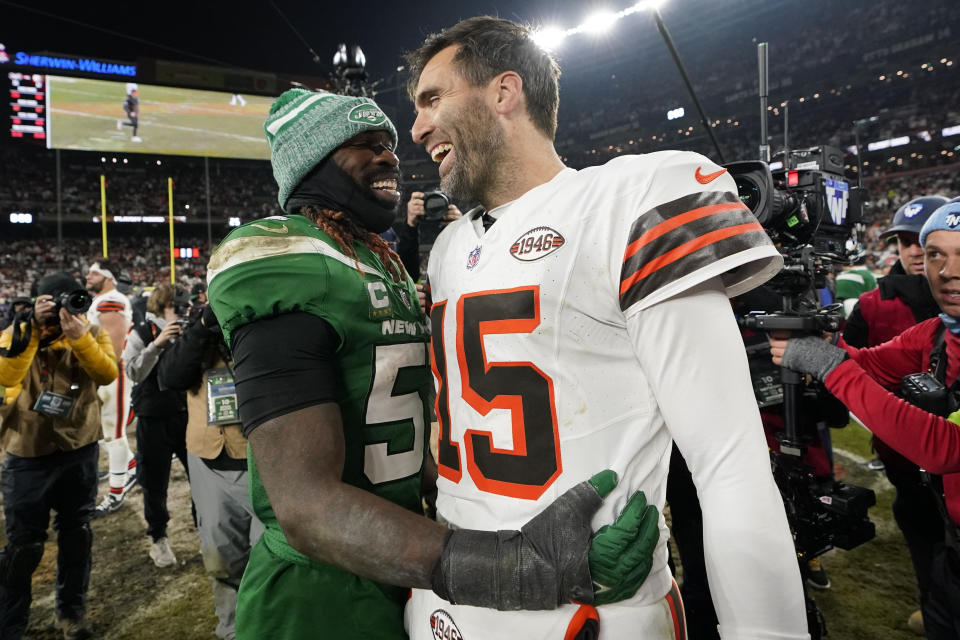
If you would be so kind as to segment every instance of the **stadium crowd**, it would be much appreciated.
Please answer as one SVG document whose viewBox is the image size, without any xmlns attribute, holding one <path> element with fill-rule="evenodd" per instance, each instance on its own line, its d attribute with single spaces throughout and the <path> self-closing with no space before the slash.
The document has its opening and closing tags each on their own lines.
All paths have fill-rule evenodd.
<svg viewBox="0 0 960 640">
<path fill-rule="evenodd" d="M 918 194 L 960 194 L 960 171 L 956 168 L 940 169 L 932 167 L 927 169 L 897 172 L 870 177 L 865 184 L 867 195 L 864 204 L 865 233 L 863 237 L 867 263 L 881 270 L 894 254 L 893 250 L 879 238 L 880 231 L 888 227 L 895 211 Z M 29 295 L 30 286 L 41 275 L 54 268 L 62 268 L 79 277 L 102 251 L 100 237 L 73 237 L 62 248 L 48 236 L 0 241 L 0 318 L 13 298 Z M 125 235 L 108 238 L 109 255 L 125 267 L 123 273 L 137 292 L 169 280 L 170 251 L 168 238 L 158 235 Z M 186 237 L 176 239 L 177 245 L 200 248 L 200 258 L 177 259 L 175 270 L 177 284 L 187 288 L 205 280 L 207 263 L 211 249 L 201 237 Z M 424 245 L 424 257 L 430 247 Z M 279 212 L 270 210 L 268 216 Z M 264 184 L 252 189 L 268 187 Z"/>
</svg>

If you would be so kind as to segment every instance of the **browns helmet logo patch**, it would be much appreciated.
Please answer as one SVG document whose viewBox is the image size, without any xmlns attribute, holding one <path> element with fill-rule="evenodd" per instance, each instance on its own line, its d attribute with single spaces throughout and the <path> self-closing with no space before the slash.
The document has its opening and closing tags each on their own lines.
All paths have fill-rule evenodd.
<svg viewBox="0 0 960 640">
<path fill-rule="evenodd" d="M 463 637 L 451 617 L 449 613 L 441 609 L 437 609 L 431 614 L 430 621 L 430 625 L 432 636 L 435 640 L 463 640 Z"/>
<path fill-rule="evenodd" d="M 561 234 L 552 228 L 542 226 L 530 230 L 519 237 L 510 247 L 510 254 L 517 259 L 523 261 L 533 261 L 544 257 L 554 252 L 564 245 L 565 240 Z"/>
</svg>

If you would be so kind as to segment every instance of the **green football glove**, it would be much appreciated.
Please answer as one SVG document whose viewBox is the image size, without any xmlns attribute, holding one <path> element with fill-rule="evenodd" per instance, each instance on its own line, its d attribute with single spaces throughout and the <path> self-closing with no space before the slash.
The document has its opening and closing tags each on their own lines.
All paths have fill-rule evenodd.
<svg viewBox="0 0 960 640">
<path fill-rule="evenodd" d="M 594 605 L 602 605 L 620 601 L 632 597 L 643 583 L 651 570 L 653 557 L 659 538 L 659 513 L 657 507 L 648 505 L 643 491 L 636 491 L 613 524 L 601 527 L 593 538 L 588 556 L 594 591 Z"/>
</svg>

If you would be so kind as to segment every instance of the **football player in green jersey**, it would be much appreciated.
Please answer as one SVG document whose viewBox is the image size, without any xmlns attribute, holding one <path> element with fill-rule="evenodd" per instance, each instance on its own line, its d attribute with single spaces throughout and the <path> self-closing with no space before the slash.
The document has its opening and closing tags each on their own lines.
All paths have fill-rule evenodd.
<svg viewBox="0 0 960 640">
<path fill-rule="evenodd" d="M 209 299 L 233 351 L 236 400 L 248 442 L 251 501 L 266 530 L 253 550 L 239 590 L 236 629 L 238 638 L 404 638 L 403 609 L 410 587 L 431 588 L 451 602 L 504 609 L 550 609 L 574 599 L 587 603 L 630 596 L 643 580 L 657 537 L 657 514 L 638 492 L 615 524 L 593 539 L 609 553 L 632 559 L 617 567 L 596 566 L 590 557 L 591 517 L 617 480 L 608 470 L 572 488 L 518 531 L 451 530 L 422 516 L 420 480 L 430 465 L 426 446 L 428 365 L 426 326 L 414 285 L 398 259 L 378 235 L 393 222 L 400 199 L 395 127 L 372 100 L 296 89 L 284 93 L 275 103 L 265 124 L 283 215 L 251 222 L 231 233 L 215 252 L 208 267 Z"/>
</svg>

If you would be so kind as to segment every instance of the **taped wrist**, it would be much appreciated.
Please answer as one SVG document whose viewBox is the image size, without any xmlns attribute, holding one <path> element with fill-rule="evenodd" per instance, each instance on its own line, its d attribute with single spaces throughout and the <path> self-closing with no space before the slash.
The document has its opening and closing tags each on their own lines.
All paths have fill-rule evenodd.
<svg viewBox="0 0 960 640">
<path fill-rule="evenodd" d="M 549 605 L 547 601 L 556 599 L 554 594 L 532 594 L 537 602 L 534 607 L 524 607 L 520 573 L 522 561 L 522 534 L 518 531 L 497 531 L 460 530 L 452 532 L 449 538 L 433 575 L 433 590 L 440 596 L 454 604 L 467 604 L 502 610 L 512 610 L 524 608 L 548 609 L 556 607 L 556 603 Z"/>
<path fill-rule="evenodd" d="M 592 533 L 590 519 L 602 500 L 596 490 L 585 482 L 568 491 L 518 531 L 499 531 L 455 530 L 450 535 L 432 575 L 432 586 L 435 593 L 451 603 L 485 607 L 500 610 L 548 610 L 574 600 L 590 604 L 593 600 L 593 590 L 588 561 L 589 544 Z"/>
</svg>

